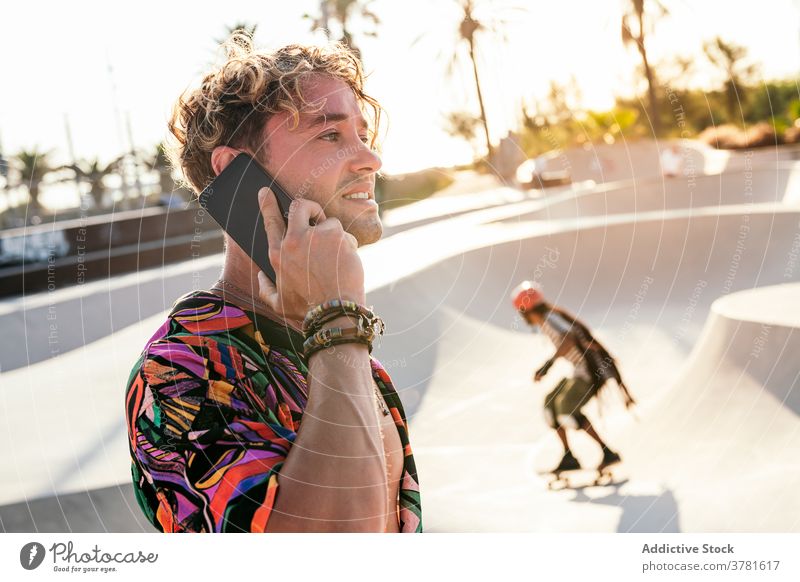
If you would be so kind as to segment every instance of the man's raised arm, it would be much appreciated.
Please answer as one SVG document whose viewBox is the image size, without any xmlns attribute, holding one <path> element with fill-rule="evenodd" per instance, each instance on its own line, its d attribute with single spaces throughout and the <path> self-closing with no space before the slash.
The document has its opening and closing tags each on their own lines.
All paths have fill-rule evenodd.
<svg viewBox="0 0 800 582">
<path fill-rule="evenodd" d="M 384 531 L 387 513 L 387 473 L 368 350 L 367 346 L 355 343 L 336 345 L 335 350 L 320 350 L 311 355 L 308 362 L 308 400 L 297 436 L 279 473 L 276 499 L 267 524 L 267 531 Z M 269 259 L 276 273 L 276 286 L 263 273 L 259 273 L 260 297 L 277 312 L 290 319 L 302 319 L 310 307 L 331 299 L 347 299 L 363 305 L 365 301 L 363 270 L 354 237 L 343 230 L 340 222 L 334 218 L 326 219 L 320 205 L 308 200 L 295 200 L 290 208 L 288 227 L 284 227 L 274 196 L 264 188 L 259 196 L 269 243 Z M 342 316 L 327 323 L 322 327 L 345 327 L 353 324 L 348 316 Z"/>
</svg>

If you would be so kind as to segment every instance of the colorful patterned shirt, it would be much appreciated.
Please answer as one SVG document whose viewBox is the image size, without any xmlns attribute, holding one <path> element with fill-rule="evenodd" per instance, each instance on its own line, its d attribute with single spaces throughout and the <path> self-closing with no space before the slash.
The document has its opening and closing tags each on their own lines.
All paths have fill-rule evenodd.
<svg viewBox="0 0 800 582">
<path fill-rule="evenodd" d="M 194 291 L 176 300 L 167 320 L 148 341 L 130 375 L 126 391 L 126 413 L 133 484 L 137 501 L 149 521 L 162 532 L 264 532 L 272 510 L 278 485 L 277 475 L 295 440 L 307 399 L 307 363 L 302 353 L 303 335 L 259 314 L 242 309 L 207 291 Z M 407 423 L 402 404 L 386 370 L 376 359 L 370 358 L 373 377 L 389 408 L 403 446 L 404 460 L 399 493 L 400 532 L 422 532 L 421 503 L 415 464 L 409 443 Z"/>
</svg>

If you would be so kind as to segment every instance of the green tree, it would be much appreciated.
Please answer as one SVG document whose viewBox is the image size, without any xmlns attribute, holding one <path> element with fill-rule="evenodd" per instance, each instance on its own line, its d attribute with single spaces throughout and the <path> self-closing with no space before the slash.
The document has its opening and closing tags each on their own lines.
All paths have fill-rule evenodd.
<svg viewBox="0 0 800 582">
<path fill-rule="evenodd" d="M 481 119 L 470 112 L 464 111 L 454 111 L 449 113 L 445 117 L 445 124 L 444 129 L 450 135 L 462 139 L 468 143 L 474 148 L 474 143 L 477 136 L 479 126 L 481 125 Z"/>
<path fill-rule="evenodd" d="M 634 127 L 639 117 L 639 113 L 636 109 L 624 107 L 616 107 L 609 111 L 600 112 L 592 111 L 587 111 L 587 121 L 588 131 L 592 140 L 600 140 L 610 144 L 615 142 L 617 138 L 624 135 Z"/>
<path fill-rule="evenodd" d="M 175 182 L 172 176 L 172 166 L 166 151 L 166 147 L 163 141 L 156 146 L 155 152 L 146 162 L 149 167 L 154 171 L 158 172 L 160 189 L 161 193 L 171 193 L 175 188 Z"/>
<path fill-rule="evenodd" d="M 0 194 L 4 193 L 3 192 L 8 186 L 9 162 L 4 158 L 1 148 L 0 150 Z"/>
<path fill-rule="evenodd" d="M 530 106 L 523 104 L 521 110 L 521 119 L 522 123 L 521 140 L 523 149 L 528 156 L 535 156 L 545 152 L 582 143 L 592 138 L 587 133 L 587 126 L 580 121 L 583 116 L 582 104 L 583 98 L 576 80 L 573 76 L 568 83 L 562 84 L 551 80 L 547 96 L 542 99 L 536 99 Z"/>
<path fill-rule="evenodd" d="M 41 210 L 41 206 L 39 202 L 40 187 L 44 178 L 55 169 L 51 164 L 49 159 L 50 151 L 40 151 L 37 146 L 35 148 L 20 151 L 14 156 L 13 163 L 17 170 L 19 183 L 27 188 L 30 200 L 28 210 L 29 216 L 37 215 Z"/>
<path fill-rule="evenodd" d="M 84 181 L 88 183 L 90 188 L 90 194 L 94 201 L 96 209 L 103 208 L 103 204 L 106 187 L 104 182 L 106 177 L 119 171 L 119 165 L 125 156 L 123 155 L 106 164 L 101 163 L 97 158 L 81 160 L 74 163 L 63 166 L 58 169 L 68 169 L 73 171 L 78 181 Z"/>
<path fill-rule="evenodd" d="M 759 68 L 754 64 L 745 62 L 747 55 L 747 49 L 732 42 L 725 42 L 719 36 L 704 44 L 704 51 L 710 62 L 722 71 L 726 78 L 723 90 L 726 96 L 726 105 L 728 121 L 734 123 L 736 119 L 742 119 L 744 115 L 744 86 L 752 82 Z"/>
<path fill-rule="evenodd" d="M 646 38 L 652 34 L 655 22 L 658 18 L 668 14 L 667 9 L 657 0 L 649 0 L 648 5 L 654 6 L 652 11 L 646 10 L 645 0 L 631 0 L 627 7 L 627 11 L 623 14 L 621 22 L 621 34 L 623 43 L 627 46 L 634 45 L 642 60 L 644 74 L 648 87 L 648 114 L 653 125 L 653 131 L 657 137 L 661 132 L 661 124 L 656 93 L 656 80 L 654 71 L 649 62 L 646 46 Z"/>
</svg>

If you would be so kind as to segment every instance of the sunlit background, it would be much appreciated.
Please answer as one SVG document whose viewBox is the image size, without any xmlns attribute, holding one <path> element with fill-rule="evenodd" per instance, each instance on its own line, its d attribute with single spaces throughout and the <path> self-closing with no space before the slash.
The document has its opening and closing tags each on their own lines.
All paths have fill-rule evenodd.
<svg viewBox="0 0 800 582">
<path fill-rule="evenodd" d="M 219 43 L 240 27 L 262 48 L 342 39 L 358 52 L 368 75 L 367 90 L 384 104 L 388 122 L 381 133 L 384 170 L 375 187 L 384 230 L 380 241 L 360 248 L 369 300 L 388 326 L 374 353 L 390 372 L 409 419 L 423 491 L 426 531 L 799 531 L 800 381 L 796 360 L 800 339 L 800 0 L 729 1 L 719 0 L 342 0 L 162 2 L 13 2 L 0 11 L 0 330 L 1 458 L 8 470 L 0 482 L 0 531 L 153 531 L 135 498 L 122 396 L 139 353 L 154 341 L 176 299 L 189 291 L 212 289 L 224 263 L 222 231 L 177 179 L 160 152 L 172 103 L 222 57 Z M 532 335 L 508 297 L 524 278 L 540 283 L 547 300 L 577 315 L 612 353 L 637 400 L 636 418 L 612 401 L 607 413 L 589 404 L 591 420 L 625 460 L 612 482 L 553 493 L 543 477 L 562 459 L 562 445 L 540 413 L 544 396 L 570 374 L 570 364 L 560 361 L 542 383 L 530 378 L 554 348 L 543 336 Z M 596 467 L 604 453 L 587 437 L 574 448 L 584 467 Z"/>
<path fill-rule="evenodd" d="M 87 197 L 93 214 L 123 203 L 117 210 L 154 204 L 173 191 L 173 177 L 156 147 L 167 137 L 166 122 L 175 99 L 223 57 L 220 44 L 237 26 L 253 32 L 256 45 L 267 49 L 294 42 L 315 43 L 345 39 L 360 52 L 368 77 L 367 90 L 383 103 L 387 113 L 381 139 L 385 175 L 400 175 L 428 168 L 464 167 L 481 160 L 496 163 L 489 150 L 509 134 L 520 155 L 514 164 L 552 149 L 627 137 L 684 137 L 674 123 L 655 127 L 648 108 L 648 86 L 656 87 L 664 115 L 666 87 L 694 93 L 695 111 L 701 118 L 692 122 L 691 138 L 709 125 L 733 121 L 747 124 L 767 118 L 789 127 L 797 116 L 788 114 L 787 99 L 797 99 L 796 79 L 800 66 L 800 2 L 769 0 L 756 7 L 719 1 L 648 0 L 643 5 L 645 47 L 651 73 L 649 82 L 635 38 L 639 29 L 636 0 L 521 2 L 510 0 L 360 1 L 340 2 L 304 0 L 293 3 L 144 2 L 133 8 L 92 1 L 76 5 L 54 2 L 8 5 L 0 22 L 0 44 L 4 56 L 0 110 L 0 211 L 4 228 L 40 223 L 50 212 L 75 210 Z M 738 96 L 746 82 L 757 106 L 740 120 L 720 118 L 713 106 L 696 102 L 705 90 Z M 731 53 L 715 60 L 707 47 L 719 39 Z M 757 91 L 760 83 L 783 82 L 781 95 Z M 542 138 L 543 123 L 556 130 Z M 25 207 L 32 197 L 37 208 Z M 574 126 L 564 134 L 565 122 Z M 183 203 L 190 194 L 181 190 Z"/>
<path fill-rule="evenodd" d="M 259 46 L 274 47 L 293 42 L 325 42 L 324 32 L 311 32 L 312 21 L 302 15 L 318 16 L 321 4 L 316 0 L 259 3 L 235 0 L 227 2 L 142 2 L 130 5 L 102 2 L 65 3 L 61 2 L 13 3 L 5 6 L 0 24 L 0 46 L 4 55 L 0 107 L 0 146 L 6 156 L 25 147 L 52 150 L 59 161 L 70 161 L 68 123 L 74 156 L 111 161 L 131 146 L 151 149 L 165 136 L 165 121 L 174 99 L 219 55 L 214 48 L 229 27 L 239 22 L 258 26 L 254 37 Z M 459 23 L 464 16 L 457 0 L 377 0 L 365 4 L 380 22 L 376 23 L 353 11 L 349 25 L 355 43 L 362 49 L 369 89 L 385 105 L 390 121 L 384 143 L 385 171 L 395 173 L 468 162 L 474 154 L 470 145 L 444 131 L 449 112 L 478 110 L 471 65 L 464 42 L 459 42 Z M 497 31 L 478 34 L 476 52 L 491 134 L 494 140 L 519 127 L 521 104 L 545 96 L 551 81 L 566 83 L 574 76 L 588 108 L 609 109 L 617 96 L 636 95 L 636 69 L 640 60 L 636 52 L 622 45 L 619 20 L 625 5 L 617 1 L 526 2 L 477 0 L 475 18 L 496 24 Z M 772 0 L 755 4 L 710 0 L 691 2 L 664 1 L 671 14 L 658 20 L 647 48 L 654 64 L 677 55 L 695 60 L 695 68 L 685 82 L 709 88 L 720 82 L 721 74 L 703 58 L 702 43 L 720 35 L 746 47 L 751 60 L 761 64 L 764 78 L 784 78 L 800 70 L 800 14 L 796 1 Z M 456 65 L 448 76 L 449 61 L 456 55 Z"/>
</svg>

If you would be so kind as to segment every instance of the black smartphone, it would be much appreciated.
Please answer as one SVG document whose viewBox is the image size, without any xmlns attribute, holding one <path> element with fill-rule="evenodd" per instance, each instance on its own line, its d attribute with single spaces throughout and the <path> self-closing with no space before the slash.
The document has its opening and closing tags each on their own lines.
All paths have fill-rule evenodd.
<svg viewBox="0 0 800 582">
<path fill-rule="evenodd" d="M 269 261 L 268 254 L 268 241 L 258 201 L 258 191 L 263 187 L 269 187 L 275 195 L 285 223 L 288 224 L 288 212 L 292 199 L 279 183 L 254 159 L 246 153 L 237 155 L 227 166 L 199 195 L 199 203 L 212 217 L 251 258 L 274 284 L 276 278 L 274 270 Z"/>
</svg>

